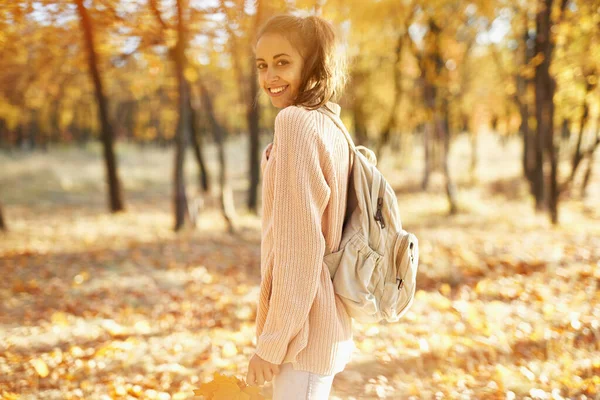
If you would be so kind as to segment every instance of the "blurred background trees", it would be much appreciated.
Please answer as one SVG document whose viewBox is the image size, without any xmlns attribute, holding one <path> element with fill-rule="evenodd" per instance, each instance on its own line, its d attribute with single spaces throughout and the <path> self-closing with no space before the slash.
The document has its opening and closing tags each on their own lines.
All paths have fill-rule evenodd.
<svg viewBox="0 0 600 400">
<path fill-rule="evenodd" d="M 110 211 L 124 210 L 127 196 L 119 184 L 119 143 L 132 142 L 142 146 L 175 147 L 172 190 L 175 230 L 196 219 L 199 200 L 187 198 L 183 170 L 186 151 L 191 151 L 198 164 L 198 185 L 207 196 L 212 182 L 203 155 L 206 143 L 216 143 L 219 153 L 218 199 L 230 230 L 235 231 L 235 210 L 227 170 L 224 147 L 231 136 L 247 136 L 248 178 L 246 209 L 256 213 L 261 137 L 271 136 L 276 111 L 258 86 L 251 45 L 259 25 L 275 13 L 301 10 L 318 14 L 332 21 L 338 29 L 349 64 L 350 81 L 341 101 L 342 115 L 357 142 L 377 149 L 378 159 L 396 158 L 400 174 L 404 158 L 413 156 L 415 142 L 423 145 L 422 190 L 428 190 L 432 174 L 442 174 L 450 214 L 461 209 L 448 161 L 454 139 L 467 134 L 472 145 L 470 160 L 472 181 L 477 177 L 478 138 L 481 132 L 494 132 L 501 141 L 519 134 L 522 142 L 522 169 L 537 210 L 546 211 L 554 224 L 559 222 L 560 195 L 576 193 L 582 196 L 593 172 L 593 160 L 600 141 L 600 104 L 597 84 L 600 58 L 600 0 L 477 0 L 460 2 L 444 0 L 422 2 L 390 0 L 371 2 L 358 1 L 130 0 L 17 0 L 0 5 L 0 147 L 9 151 L 52 151 L 52 147 L 101 141 L 106 167 L 107 191 Z"/>
</svg>

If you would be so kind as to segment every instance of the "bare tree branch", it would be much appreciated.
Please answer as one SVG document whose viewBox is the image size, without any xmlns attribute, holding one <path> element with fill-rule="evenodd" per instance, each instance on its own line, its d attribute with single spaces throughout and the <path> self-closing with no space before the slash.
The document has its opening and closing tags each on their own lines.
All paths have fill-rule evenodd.
<svg viewBox="0 0 600 400">
<path fill-rule="evenodd" d="M 163 30 L 170 29 L 171 27 L 163 20 L 162 15 L 156 3 L 156 0 L 149 0 L 148 3 L 151 10 L 155 16 L 157 20 L 161 26 Z"/>
</svg>

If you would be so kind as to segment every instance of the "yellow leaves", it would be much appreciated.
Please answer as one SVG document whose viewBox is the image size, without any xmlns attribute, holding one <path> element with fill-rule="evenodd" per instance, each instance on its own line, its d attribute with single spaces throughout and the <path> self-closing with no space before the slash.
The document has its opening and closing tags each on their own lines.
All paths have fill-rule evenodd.
<svg viewBox="0 0 600 400">
<path fill-rule="evenodd" d="M 535 68 L 544 62 L 545 57 L 543 53 L 539 52 L 530 60 L 530 65 L 534 68 Z"/>
<path fill-rule="evenodd" d="M 64 128 L 68 126 L 72 122 L 74 117 L 74 113 L 72 108 L 61 108 L 59 112 L 59 127 Z"/>
<path fill-rule="evenodd" d="M 128 383 L 114 383 L 111 392 L 113 398 L 140 398 L 152 400 L 182 400 L 187 398 L 190 396 L 178 391 L 172 395 L 167 392 L 151 389 L 143 390 L 144 388 L 139 385 Z"/>
<path fill-rule="evenodd" d="M 224 383 L 214 392 L 213 399 L 221 399 L 244 400 L 249 400 L 249 395 L 240 390 L 240 389 L 236 384 L 230 383 Z"/>
<path fill-rule="evenodd" d="M 135 322 L 134 327 L 135 332 L 142 334 L 149 334 L 152 330 L 152 328 L 150 322 L 146 320 L 142 320 Z"/>
<path fill-rule="evenodd" d="M 480 296 L 487 293 L 489 290 L 490 285 L 490 281 L 486 279 L 481 279 L 476 285 L 474 291 Z"/>
<path fill-rule="evenodd" d="M 516 92 L 516 87 L 514 83 L 512 82 L 507 82 L 506 86 L 504 88 L 504 92 L 505 92 L 507 96 L 511 96 L 515 94 Z"/>
<path fill-rule="evenodd" d="M 185 68 L 184 73 L 184 75 L 188 82 L 192 83 L 196 82 L 199 76 L 197 70 L 194 66 L 189 65 Z"/>
<path fill-rule="evenodd" d="M 42 378 L 44 378 L 49 375 L 49 370 L 47 365 L 45 361 L 39 358 L 35 358 L 30 361 L 38 375 Z"/>
<path fill-rule="evenodd" d="M 234 356 L 238 354 L 238 351 L 236 346 L 233 342 L 229 341 L 226 341 L 222 348 L 222 357 L 225 358 L 229 358 Z"/>
<path fill-rule="evenodd" d="M 108 331 L 110 335 L 114 337 L 118 337 L 123 336 L 126 332 L 126 328 L 125 328 L 113 320 L 105 320 L 102 324 L 103 328 L 107 331 Z"/>
<path fill-rule="evenodd" d="M 54 312 L 51 317 L 51 321 L 53 325 L 63 326 L 67 326 L 68 324 L 68 320 L 67 316 L 68 315 L 63 312 Z"/>
<path fill-rule="evenodd" d="M 79 285 L 88 280 L 90 276 L 89 272 L 85 271 L 83 271 L 78 274 L 74 276 L 73 281 L 74 284 Z"/>
<path fill-rule="evenodd" d="M 193 389 L 206 399 L 260 399 L 259 389 L 235 381 L 201 384 L 192 371 L 215 370 L 236 373 L 245 369 L 255 326 L 248 318 L 254 312 L 259 270 L 244 267 L 255 265 L 256 244 L 217 242 L 217 233 L 210 231 L 216 242 L 201 240 L 199 234 L 175 237 L 168 231 L 170 215 L 153 202 L 152 206 L 139 204 L 126 215 L 95 217 L 96 211 L 74 213 L 69 206 L 52 208 L 51 212 L 34 207 L 18 211 L 20 226 L 0 244 L 8 273 L 1 298 L 9 311 L 4 317 L 19 329 L 0 331 L 11 348 L 5 350 L 2 368 L 7 370 L 0 397 L 16 400 L 23 381 L 48 379 L 48 387 L 60 383 L 64 398 L 79 398 L 74 391 L 81 388 L 85 397 L 129 398 L 175 400 L 191 398 Z M 411 222 L 418 226 L 421 217 L 432 220 L 423 226 L 423 260 L 416 298 L 410 312 L 398 324 L 354 325 L 357 354 L 368 362 L 355 361 L 341 374 L 349 384 L 335 385 L 334 394 L 340 398 L 363 398 L 369 389 L 384 399 L 386 385 L 368 380 L 381 372 L 396 390 L 385 398 L 446 398 L 469 397 L 481 400 L 530 397 L 531 390 L 558 391 L 562 398 L 596 397 L 600 363 L 581 364 L 581 360 L 596 356 L 600 320 L 596 311 L 600 298 L 595 288 L 600 278 L 597 240 L 593 234 L 581 234 L 581 220 L 569 224 L 568 230 L 537 228 L 521 214 L 515 200 L 507 205 L 486 197 L 478 212 L 467 211 L 458 218 L 434 220 L 430 215 L 444 197 L 425 193 L 403 197 L 406 212 L 421 210 Z M 149 185 L 166 186 L 168 176 L 159 174 L 169 160 L 158 152 L 142 153 L 125 147 L 124 174 Z M 50 151 L 40 167 L 26 162 L 27 169 L 60 168 L 59 161 L 67 165 L 75 188 L 100 179 L 78 161 Z M 15 191 L 33 184 L 34 173 L 20 177 L 11 171 L 12 159 L 6 158 L 10 180 L 23 183 Z M 115 375 L 122 377 L 113 387 L 107 380 L 115 381 Z M 157 201 L 170 204 L 167 195 Z M 24 315 L 27 325 L 14 317 Z M 562 249 L 558 255 L 552 252 L 559 245 Z"/>
<path fill-rule="evenodd" d="M 9 130 L 14 130 L 17 126 L 21 118 L 22 114 L 22 110 L 19 108 L 4 100 L 0 94 L 0 117 L 6 121 Z"/>
<path fill-rule="evenodd" d="M 245 305 L 235 310 L 235 314 L 238 319 L 243 320 L 253 320 L 254 318 L 254 313 L 255 313 L 253 308 L 247 305 Z"/>
<path fill-rule="evenodd" d="M 363 352 L 367 354 L 371 353 L 375 350 L 376 346 L 375 341 L 371 338 L 365 338 L 365 339 L 357 343 L 356 346 L 359 349 Z"/>
<path fill-rule="evenodd" d="M 545 318 L 547 319 L 551 318 L 554 314 L 556 310 L 556 308 L 554 305 L 554 304 L 549 303 L 545 303 L 542 307 L 542 311 Z"/>
<path fill-rule="evenodd" d="M 32 294 L 39 293 L 41 289 L 38 282 L 34 279 L 26 280 L 28 281 L 23 281 L 19 279 L 16 279 L 13 284 L 12 290 L 16 293 L 28 293 Z"/>
<path fill-rule="evenodd" d="M 428 300 L 431 306 L 440 311 L 444 311 L 449 310 L 452 308 L 452 301 L 451 301 L 446 297 L 445 297 L 439 293 L 432 293 L 429 298 Z"/>
<path fill-rule="evenodd" d="M 596 24 L 593 20 L 596 20 L 597 14 L 595 16 L 587 14 L 584 14 L 579 17 L 579 19 L 577 23 L 578 27 L 583 31 L 589 31 L 594 29 Z M 563 24 L 567 26 L 569 25 L 567 24 Z"/>
<path fill-rule="evenodd" d="M 532 63 L 528 63 L 530 64 L 525 65 L 520 68 L 519 74 L 524 78 L 529 79 L 533 79 L 535 76 L 535 69 L 536 65 L 532 65 Z"/>
<path fill-rule="evenodd" d="M 415 294 L 415 300 L 422 301 L 426 299 L 427 299 L 428 295 L 427 291 L 418 289 Z"/>
<path fill-rule="evenodd" d="M 168 48 L 174 48 L 177 42 L 178 36 L 177 32 L 174 30 L 170 29 L 163 32 L 165 44 Z"/>
<path fill-rule="evenodd" d="M 264 397 L 259 393 L 261 388 L 253 386 L 249 386 L 241 380 L 233 376 L 228 376 L 217 373 L 214 373 L 213 377 L 213 381 L 202 384 L 199 389 L 194 389 L 194 394 L 198 396 L 204 396 L 204 400 L 264 400 Z"/>
</svg>

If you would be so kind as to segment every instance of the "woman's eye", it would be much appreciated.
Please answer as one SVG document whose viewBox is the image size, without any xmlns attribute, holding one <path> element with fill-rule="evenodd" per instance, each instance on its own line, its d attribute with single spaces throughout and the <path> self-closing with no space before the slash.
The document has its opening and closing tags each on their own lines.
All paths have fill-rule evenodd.
<svg viewBox="0 0 600 400">
<path fill-rule="evenodd" d="M 282 66 L 288 64 L 289 64 L 289 62 L 285 60 L 282 60 L 277 63 L 277 64 Z M 262 63 L 257 65 L 257 69 L 264 69 L 266 66 L 266 64 Z"/>
</svg>

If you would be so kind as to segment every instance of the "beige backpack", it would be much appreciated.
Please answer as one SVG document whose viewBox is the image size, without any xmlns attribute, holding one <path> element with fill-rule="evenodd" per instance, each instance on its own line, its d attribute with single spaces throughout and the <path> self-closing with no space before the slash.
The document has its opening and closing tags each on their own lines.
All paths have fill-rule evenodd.
<svg viewBox="0 0 600 400">
<path fill-rule="evenodd" d="M 355 146 L 340 117 L 321 106 L 318 110 L 331 118 L 342 131 L 355 156 L 349 179 L 346 216 L 339 250 L 332 253 L 327 252 L 324 259 L 332 278 L 335 293 L 341 298 L 350 316 L 361 323 L 379 322 L 384 319 L 388 322 L 396 322 L 410 307 L 414 299 L 419 252 L 417 239 L 415 235 L 402 229 L 397 199 L 394 191 L 376 167 L 377 160 L 374 152 L 363 146 Z"/>
</svg>

